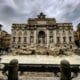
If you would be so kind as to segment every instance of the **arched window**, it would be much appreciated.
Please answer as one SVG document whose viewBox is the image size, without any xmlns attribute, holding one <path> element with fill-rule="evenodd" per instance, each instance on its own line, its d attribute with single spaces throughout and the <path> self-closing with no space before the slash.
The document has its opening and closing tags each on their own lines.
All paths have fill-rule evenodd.
<svg viewBox="0 0 80 80">
<path fill-rule="evenodd" d="M 22 32 L 20 30 L 18 33 L 18 36 L 22 36 Z"/>
<path fill-rule="evenodd" d="M 43 31 L 39 31 L 38 36 L 38 43 L 43 43 L 44 45 L 45 41 L 45 32 Z"/>
</svg>

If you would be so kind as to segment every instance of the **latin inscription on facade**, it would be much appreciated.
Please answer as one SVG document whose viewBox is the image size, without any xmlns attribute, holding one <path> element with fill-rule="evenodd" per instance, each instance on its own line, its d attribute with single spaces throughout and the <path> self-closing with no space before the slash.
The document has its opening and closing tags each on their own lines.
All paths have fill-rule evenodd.
<svg viewBox="0 0 80 80">
<path fill-rule="evenodd" d="M 42 25 L 46 25 L 46 21 L 37 21 L 37 24 Z"/>
</svg>

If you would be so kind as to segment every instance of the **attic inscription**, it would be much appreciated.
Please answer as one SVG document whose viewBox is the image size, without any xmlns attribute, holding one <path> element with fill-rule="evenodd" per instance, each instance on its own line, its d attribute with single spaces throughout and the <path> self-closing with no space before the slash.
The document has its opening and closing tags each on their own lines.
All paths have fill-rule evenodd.
<svg viewBox="0 0 80 80">
<path fill-rule="evenodd" d="M 48 23 L 45 21 L 37 21 L 37 24 L 43 25 Z"/>
</svg>

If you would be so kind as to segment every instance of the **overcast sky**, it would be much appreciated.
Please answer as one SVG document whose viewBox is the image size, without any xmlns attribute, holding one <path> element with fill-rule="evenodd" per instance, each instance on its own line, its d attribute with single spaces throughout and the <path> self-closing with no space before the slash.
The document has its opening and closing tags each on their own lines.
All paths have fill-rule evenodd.
<svg viewBox="0 0 80 80">
<path fill-rule="evenodd" d="M 0 23 L 3 24 L 4 28 L 3 26 L 3 29 L 10 33 L 11 31 L 11 27 L 12 23 L 26 23 L 28 18 L 36 17 L 36 14 L 37 16 L 40 12 L 44 12 L 47 16 L 48 17 L 52 17 L 56 18 L 57 22 L 72 22 L 74 26 L 74 29 L 76 29 L 76 25 L 80 22 L 80 0 L 0 0 Z"/>
</svg>

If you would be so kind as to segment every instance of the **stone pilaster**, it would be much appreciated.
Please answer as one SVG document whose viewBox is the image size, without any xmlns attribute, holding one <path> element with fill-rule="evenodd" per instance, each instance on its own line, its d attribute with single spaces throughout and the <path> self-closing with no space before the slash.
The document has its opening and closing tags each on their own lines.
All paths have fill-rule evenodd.
<svg viewBox="0 0 80 80">
<path fill-rule="evenodd" d="M 34 32 L 34 44 L 36 44 L 36 37 L 37 39 L 36 29 Z"/>
<path fill-rule="evenodd" d="M 66 41 L 68 45 L 69 43 L 69 33 L 70 32 L 66 31 Z"/>
<path fill-rule="evenodd" d="M 61 29 L 60 31 L 60 42 L 62 45 L 63 41 L 63 35 L 64 35 Z"/>
<path fill-rule="evenodd" d="M 21 40 L 21 44 L 25 43 L 24 42 L 24 32 L 22 30 Z"/>
<path fill-rule="evenodd" d="M 56 32 L 56 30 L 53 31 L 54 39 L 54 44 L 58 43 L 57 42 L 56 37 L 57 37 Z"/>
<path fill-rule="evenodd" d="M 18 31 L 16 29 L 16 35 L 13 37 L 15 37 L 15 41 L 17 42 L 14 43 L 18 44 Z"/>
<path fill-rule="evenodd" d="M 72 35 L 71 33 L 72 37 L 72 41 L 74 44 L 74 35 L 73 31 L 71 31 Z"/>
<path fill-rule="evenodd" d="M 47 48 L 49 45 L 49 30 L 47 30 L 47 39 L 46 37 L 47 41 Z"/>
<path fill-rule="evenodd" d="M 30 44 L 30 31 L 28 29 L 27 34 L 27 43 Z"/>
</svg>

